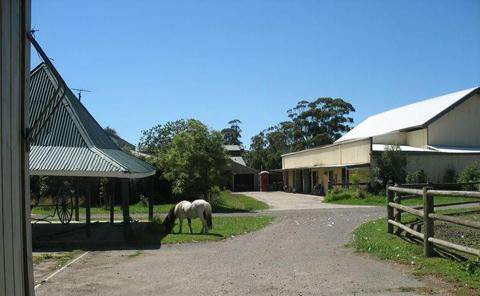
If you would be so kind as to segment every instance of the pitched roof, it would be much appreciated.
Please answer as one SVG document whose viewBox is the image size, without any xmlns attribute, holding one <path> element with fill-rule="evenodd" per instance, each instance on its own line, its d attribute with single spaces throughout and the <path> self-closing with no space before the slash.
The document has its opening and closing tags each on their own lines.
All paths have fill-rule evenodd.
<svg viewBox="0 0 480 296">
<path fill-rule="evenodd" d="M 124 152 L 118 147 L 71 91 L 67 88 L 59 107 L 53 111 L 51 118 L 42 130 L 32 139 L 30 155 L 30 170 L 32 174 L 43 175 L 82 176 L 105 177 L 140 178 L 155 174 L 155 168 L 131 155 Z M 57 87 L 57 82 L 48 66 L 42 63 L 31 72 L 30 99 L 30 127 L 39 118 L 42 111 Z"/>
<path fill-rule="evenodd" d="M 239 151 L 243 150 L 240 145 L 223 145 L 224 149 L 227 151 Z"/>
<path fill-rule="evenodd" d="M 362 122 L 345 135 L 338 139 L 335 143 L 350 140 L 377 136 L 399 131 L 425 127 L 433 121 L 475 93 L 480 91 L 480 86 L 459 91 L 441 96 L 428 99 L 404 106 L 371 116 Z"/>
</svg>

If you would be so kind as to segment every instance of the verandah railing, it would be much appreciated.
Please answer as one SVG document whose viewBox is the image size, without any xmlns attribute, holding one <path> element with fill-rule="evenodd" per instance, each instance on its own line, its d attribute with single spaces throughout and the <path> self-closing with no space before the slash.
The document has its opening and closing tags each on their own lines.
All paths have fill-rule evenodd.
<svg viewBox="0 0 480 296">
<path fill-rule="evenodd" d="M 480 257 L 480 250 L 440 239 L 434 237 L 434 221 L 436 220 L 459 225 L 475 229 L 480 230 L 480 223 L 475 221 L 468 220 L 435 213 L 434 207 L 447 206 L 476 202 L 460 202 L 434 206 L 434 200 L 436 196 L 447 196 L 480 199 L 480 192 L 474 191 L 437 190 L 427 187 L 420 189 L 395 186 L 387 186 L 387 229 L 388 233 L 393 234 L 396 227 L 422 240 L 424 247 L 424 253 L 426 257 L 431 257 L 435 255 L 433 247 L 437 245 Z M 401 215 L 404 211 L 418 217 L 423 218 L 424 224 L 424 229 L 423 233 L 416 230 L 402 223 Z M 419 196 L 423 197 L 423 206 L 418 206 L 410 207 L 401 204 L 403 200 L 417 198 Z"/>
</svg>

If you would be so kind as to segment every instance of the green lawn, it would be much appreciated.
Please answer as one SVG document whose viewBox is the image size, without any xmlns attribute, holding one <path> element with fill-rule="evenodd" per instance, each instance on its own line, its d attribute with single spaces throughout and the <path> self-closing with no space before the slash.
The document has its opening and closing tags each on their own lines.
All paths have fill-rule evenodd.
<svg viewBox="0 0 480 296">
<path fill-rule="evenodd" d="M 378 206 L 386 206 L 386 196 L 368 196 L 363 199 L 352 198 L 332 201 L 325 201 L 328 203 L 347 205 L 355 205 Z M 480 200 L 473 199 L 469 198 L 458 197 L 442 196 L 435 196 L 434 201 L 435 205 L 447 204 L 452 203 L 470 201 L 476 201 L 480 202 Z M 409 199 L 402 201 L 402 205 L 406 205 L 410 206 L 417 205 L 423 205 L 423 201 L 422 196 L 414 199 Z"/>
<path fill-rule="evenodd" d="M 146 240 L 155 239 L 155 234 L 161 234 L 161 244 L 184 243 L 206 241 L 216 241 L 258 230 L 264 227 L 272 222 L 273 218 L 268 216 L 217 217 L 213 216 L 213 229 L 210 230 L 209 234 L 200 234 L 201 227 L 201 223 L 199 219 L 192 220 L 192 224 L 193 234 L 190 235 L 187 221 L 185 219 L 183 226 L 183 232 L 179 234 L 179 230 L 178 221 L 172 232 L 174 233 L 163 236 L 162 231 L 163 226 L 159 225 L 157 229 L 152 231 L 144 231 L 143 233 L 137 234 L 137 240 L 140 241 Z"/>
<path fill-rule="evenodd" d="M 222 191 L 218 199 L 212 204 L 212 209 L 214 213 L 239 212 L 247 212 L 268 209 L 268 205 L 253 198 L 240 194 L 232 193 L 228 191 Z M 141 203 L 130 205 L 130 214 L 148 214 L 148 206 Z M 47 215 L 51 215 L 55 211 L 53 207 L 36 207 L 32 209 L 32 214 Z M 174 205 L 169 203 L 165 204 L 154 205 L 154 213 L 157 214 L 168 213 L 169 209 Z M 93 207 L 91 210 L 92 215 L 99 214 L 109 214 L 109 210 L 101 207 Z M 115 206 L 114 211 L 117 215 L 123 212 L 120 206 Z M 83 217 L 85 214 L 85 207 L 80 207 L 80 213 Z"/>
<path fill-rule="evenodd" d="M 212 204 L 213 212 L 220 212 L 218 213 L 227 212 L 248 212 L 268 209 L 269 207 L 266 203 L 244 195 L 242 194 L 232 193 L 228 191 L 223 191 L 220 195 L 218 199 Z"/>
<path fill-rule="evenodd" d="M 386 230 L 387 227 L 386 220 L 383 218 L 363 224 L 353 232 L 353 238 L 349 245 L 362 252 L 366 252 L 375 256 L 383 260 L 391 260 L 403 264 L 412 265 L 414 275 L 435 275 L 455 284 L 457 295 L 480 295 L 480 259 L 471 257 L 467 262 L 461 262 L 437 257 L 433 258 L 427 258 L 423 256 L 423 246 L 421 245 L 409 242 L 395 235 L 388 234 Z M 472 211 L 472 209 L 457 209 L 453 210 L 438 211 L 445 214 Z M 413 219 L 412 215 L 404 214 L 401 221 L 406 222 Z"/>
</svg>

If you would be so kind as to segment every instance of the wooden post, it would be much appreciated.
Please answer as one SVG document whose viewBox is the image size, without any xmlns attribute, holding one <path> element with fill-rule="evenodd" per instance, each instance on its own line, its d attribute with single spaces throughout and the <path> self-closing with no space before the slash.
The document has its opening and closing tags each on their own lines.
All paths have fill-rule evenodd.
<svg viewBox="0 0 480 296">
<path fill-rule="evenodd" d="M 429 214 L 434 212 L 434 205 L 433 196 L 428 193 L 428 188 L 424 186 L 423 190 L 424 212 L 424 222 L 425 226 L 424 241 L 424 255 L 427 257 L 434 257 L 433 243 L 428 240 L 430 237 L 434 237 L 434 220 L 428 216 Z"/>
<path fill-rule="evenodd" d="M 149 202 L 149 211 L 148 218 L 150 222 L 153 221 L 154 209 L 154 196 L 153 198 L 154 190 L 154 177 L 150 177 L 147 181 L 149 186 L 149 198 L 148 196 Z"/>
<path fill-rule="evenodd" d="M 388 189 L 389 185 L 387 183 L 386 189 L 387 197 L 387 231 L 389 234 L 393 234 L 394 230 L 394 226 L 392 224 L 388 223 L 388 220 L 393 220 L 394 218 L 394 209 L 388 205 L 388 203 L 393 202 L 394 198 L 394 192 Z"/>
<path fill-rule="evenodd" d="M 115 198 L 117 194 L 116 185 L 117 180 L 112 178 L 113 179 L 109 179 L 108 186 L 108 191 L 110 198 L 110 224 L 114 224 L 114 214 Z"/>
<path fill-rule="evenodd" d="M 398 209 L 396 211 L 395 217 L 395 221 L 399 223 L 402 223 L 401 217 L 402 211 Z M 394 197 L 394 202 L 400 204 L 401 204 L 402 196 L 401 198 L 401 193 L 395 192 Z M 397 230 L 397 234 L 400 234 L 401 230 L 399 227 Z M 395 185 L 395 187 L 397 187 L 399 186 L 397 182 Z"/>
<path fill-rule="evenodd" d="M 86 186 L 86 233 L 87 237 L 91 237 L 91 203 L 92 187 L 92 182 L 91 178 L 85 178 Z"/>
<path fill-rule="evenodd" d="M 121 179 L 121 188 L 122 202 L 123 220 L 124 238 L 127 242 L 128 241 L 130 237 L 130 226 L 129 205 L 129 179 Z"/>
<path fill-rule="evenodd" d="M 30 30 L 30 0 L 0 0 L 0 56 L 0 171 L 0 295 L 17 296 L 29 296 L 34 295 L 32 266 L 31 215 L 31 207 L 29 165 L 29 144 L 25 136 L 29 126 L 30 46 L 25 34 Z"/>
<path fill-rule="evenodd" d="M 75 206 L 74 204 L 75 210 L 75 221 L 80 221 L 79 214 L 79 192 L 77 192 L 79 191 L 75 192 L 74 200 Z"/>
</svg>

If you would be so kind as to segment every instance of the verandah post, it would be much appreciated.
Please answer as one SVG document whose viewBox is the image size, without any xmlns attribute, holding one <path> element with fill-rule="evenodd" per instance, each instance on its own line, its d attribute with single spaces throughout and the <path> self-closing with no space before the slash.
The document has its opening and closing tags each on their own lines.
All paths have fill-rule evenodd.
<svg viewBox="0 0 480 296">
<path fill-rule="evenodd" d="M 127 242 L 128 241 L 130 237 L 130 225 L 129 204 L 129 179 L 125 178 L 124 178 L 122 179 L 121 180 L 121 187 L 123 218 L 124 238 Z"/>
<path fill-rule="evenodd" d="M 428 216 L 429 214 L 434 212 L 434 203 L 433 196 L 428 193 L 428 188 L 424 186 L 423 190 L 424 212 L 424 222 L 425 226 L 424 241 L 424 255 L 427 257 L 434 257 L 433 243 L 428 240 L 430 237 L 434 237 L 434 220 Z"/>
<path fill-rule="evenodd" d="M 394 192 L 391 190 L 389 190 L 389 184 L 386 185 L 387 201 L 387 231 L 389 234 L 393 234 L 394 228 L 394 227 L 392 224 L 388 223 L 388 220 L 393 220 L 394 218 L 394 209 L 391 207 L 389 205 L 390 202 L 393 202 L 394 196 Z"/>
<path fill-rule="evenodd" d="M 154 196 L 153 198 L 154 190 L 154 177 L 150 177 L 147 181 L 149 190 L 148 191 L 148 196 L 149 194 L 148 201 L 149 205 L 148 218 L 150 222 L 153 221 L 154 209 Z"/>
</svg>

